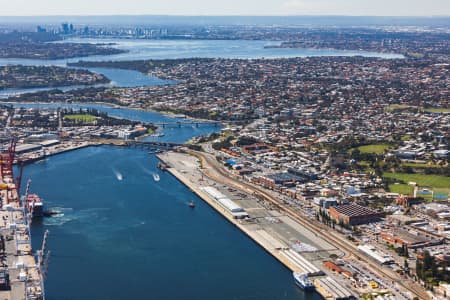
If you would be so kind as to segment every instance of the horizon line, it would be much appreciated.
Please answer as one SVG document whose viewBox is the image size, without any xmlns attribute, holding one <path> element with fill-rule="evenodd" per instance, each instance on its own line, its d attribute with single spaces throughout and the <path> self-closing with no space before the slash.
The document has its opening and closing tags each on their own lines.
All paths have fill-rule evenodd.
<svg viewBox="0 0 450 300">
<path fill-rule="evenodd" d="M 135 16 L 160 17 L 383 17 L 406 18 L 450 18 L 450 15 L 442 14 L 444 15 L 363 15 L 355 14 L 357 15 L 345 14 L 297 14 L 263 15 L 231 14 L 230 15 L 210 14 L 146 14 L 139 13 L 135 14 L 61 14 L 39 15 L 0 15 L 0 17 L 13 18 L 45 17 L 128 17 Z"/>
</svg>

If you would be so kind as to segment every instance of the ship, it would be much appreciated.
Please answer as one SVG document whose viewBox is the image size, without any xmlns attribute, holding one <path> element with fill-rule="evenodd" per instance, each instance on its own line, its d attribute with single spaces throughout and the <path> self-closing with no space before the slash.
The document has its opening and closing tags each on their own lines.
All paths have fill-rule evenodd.
<svg viewBox="0 0 450 300">
<path fill-rule="evenodd" d="M 32 218 L 40 218 L 44 216 L 43 203 L 41 199 L 38 195 L 34 194 L 28 194 L 26 198 L 26 207 L 29 213 L 31 214 Z"/>
<path fill-rule="evenodd" d="M 315 289 L 314 285 L 311 280 L 310 281 L 308 277 L 306 274 L 295 272 L 293 272 L 293 274 L 294 280 L 297 286 L 298 286 L 305 291 L 310 291 Z"/>
<path fill-rule="evenodd" d="M 193 200 L 188 203 L 189 207 L 194 208 L 195 207 L 195 203 Z"/>
</svg>

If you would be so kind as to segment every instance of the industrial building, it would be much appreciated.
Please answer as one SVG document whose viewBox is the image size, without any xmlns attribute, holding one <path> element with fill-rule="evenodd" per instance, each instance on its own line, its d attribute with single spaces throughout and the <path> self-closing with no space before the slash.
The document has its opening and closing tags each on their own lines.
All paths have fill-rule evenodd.
<svg viewBox="0 0 450 300">
<path fill-rule="evenodd" d="M 339 274 L 341 274 L 347 277 L 348 278 L 352 278 L 353 276 L 353 274 L 349 271 L 343 268 L 331 261 L 323 261 L 323 266 L 324 266 L 328 269 Z"/>
<path fill-rule="evenodd" d="M 245 211 L 244 209 L 239 206 L 225 195 L 223 194 L 215 188 L 210 186 L 207 186 L 207 187 L 200 188 L 205 192 L 211 197 L 221 206 L 225 209 L 237 219 L 240 219 L 248 217 L 248 215 Z"/>
<path fill-rule="evenodd" d="M 435 245 L 439 245 L 443 243 L 443 239 L 433 238 L 431 234 L 426 234 L 418 230 L 411 230 L 409 231 L 401 229 L 395 229 L 394 231 L 388 232 L 381 232 L 380 237 L 387 242 L 394 245 L 399 246 L 404 245 L 409 248 L 414 249 L 426 247 Z"/>
<path fill-rule="evenodd" d="M 289 260 L 292 262 L 301 269 L 301 272 L 306 274 L 309 276 L 319 276 L 324 275 L 323 271 L 321 270 L 301 255 L 291 249 L 282 252 L 283 256 L 284 256 Z"/>
<path fill-rule="evenodd" d="M 356 299 L 352 293 L 345 287 L 338 283 L 333 279 L 329 277 L 315 279 L 314 284 L 317 291 L 326 299 L 341 300 Z"/>
<path fill-rule="evenodd" d="M 362 245 L 358 246 L 358 248 L 361 252 L 370 257 L 379 263 L 379 264 L 386 265 L 394 263 L 394 261 L 393 257 L 382 252 L 378 250 L 373 246 L 366 244 Z"/>
<path fill-rule="evenodd" d="M 362 206 L 354 204 L 349 204 L 347 205 L 342 205 L 334 207 L 331 207 L 329 211 L 332 218 L 340 223 L 341 221 L 345 224 L 352 225 L 356 225 L 365 224 L 378 221 L 383 215 L 372 210 Z"/>
<path fill-rule="evenodd" d="M 24 153 L 38 150 L 42 149 L 42 145 L 38 144 L 19 144 L 21 145 L 17 145 L 15 151 L 16 154 L 20 154 Z"/>
<path fill-rule="evenodd" d="M 313 203 L 317 205 L 317 206 L 322 207 L 328 209 L 333 206 L 337 206 L 338 203 L 336 199 L 336 198 L 315 197 L 314 197 Z"/>
</svg>

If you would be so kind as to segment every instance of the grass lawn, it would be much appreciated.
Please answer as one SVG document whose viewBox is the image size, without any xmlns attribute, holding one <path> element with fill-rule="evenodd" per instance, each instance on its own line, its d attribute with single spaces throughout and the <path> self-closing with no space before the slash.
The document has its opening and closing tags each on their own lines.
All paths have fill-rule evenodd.
<svg viewBox="0 0 450 300">
<path fill-rule="evenodd" d="M 89 122 L 94 122 L 96 119 L 96 117 L 92 115 L 86 114 L 75 114 L 73 115 L 68 115 L 64 116 L 64 119 L 67 120 L 84 122 L 88 123 Z"/>
<path fill-rule="evenodd" d="M 385 108 L 386 111 L 391 112 L 396 110 L 408 108 L 412 107 L 412 106 L 400 104 L 392 104 Z"/>
<path fill-rule="evenodd" d="M 450 113 L 450 108 L 429 108 L 425 109 L 426 112 L 443 113 Z"/>
<path fill-rule="evenodd" d="M 371 145 L 367 145 L 358 147 L 361 153 L 383 154 L 385 150 L 390 148 L 391 146 L 387 144 L 373 144 Z"/>
<path fill-rule="evenodd" d="M 411 182 L 416 182 L 420 186 L 428 186 L 434 188 L 443 188 L 450 189 L 450 177 L 439 175 L 415 174 L 395 173 L 390 173 L 388 172 L 383 174 L 383 177 L 397 179 L 402 181 L 406 183 Z"/>
<path fill-rule="evenodd" d="M 358 165 L 362 166 L 363 167 L 368 167 L 370 166 L 370 162 L 366 161 L 358 161 Z"/>
<path fill-rule="evenodd" d="M 403 194 L 407 195 L 411 195 L 414 191 L 414 187 L 407 184 L 409 182 L 415 182 L 421 187 L 427 186 L 432 188 L 435 194 L 440 194 L 447 195 L 450 191 L 450 177 L 441 175 L 414 174 L 396 173 L 384 173 L 382 177 L 397 179 L 406 183 L 393 184 L 389 184 L 389 188 L 390 192 Z M 432 200 L 432 195 L 420 195 L 428 201 Z"/>
<path fill-rule="evenodd" d="M 406 163 L 401 163 L 401 166 L 408 166 L 414 168 L 437 168 L 442 167 L 436 164 L 419 163 L 405 162 Z"/>
<path fill-rule="evenodd" d="M 408 195 L 413 194 L 414 190 L 415 189 L 411 186 L 406 184 L 389 184 L 389 191 L 393 193 L 400 193 L 398 194 Z"/>
<path fill-rule="evenodd" d="M 403 135 L 401 138 L 402 141 L 407 141 L 411 140 L 411 136 L 409 135 Z"/>
<path fill-rule="evenodd" d="M 398 110 L 410 108 L 416 109 L 419 107 L 414 106 L 399 104 L 392 104 L 385 108 L 385 111 L 392 112 Z M 419 108 L 422 110 L 426 112 L 443 113 L 450 113 L 450 108 Z"/>
</svg>

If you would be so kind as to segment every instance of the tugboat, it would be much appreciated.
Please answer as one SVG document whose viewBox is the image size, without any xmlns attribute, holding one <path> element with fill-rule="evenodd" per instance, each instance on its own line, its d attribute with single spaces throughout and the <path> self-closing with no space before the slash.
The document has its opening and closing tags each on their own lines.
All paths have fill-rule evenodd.
<svg viewBox="0 0 450 300">
<path fill-rule="evenodd" d="M 192 200 L 188 203 L 189 207 L 194 208 L 195 206 L 195 202 Z"/>
<path fill-rule="evenodd" d="M 293 272 L 294 282 L 295 280 L 296 285 L 300 287 L 301 289 L 305 291 L 310 291 L 315 289 L 314 285 L 311 280 L 310 281 L 306 274 L 295 272 Z"/>
<path fill-rule="evenodd" d="M 43 204 L 42 201 L 38 195 L 34 194 L 28 194 L 26 198 L 26 205 L 28 212 L 32 214 L 32 218 L 40 218 L 44 216 Z"/>
</svg>

